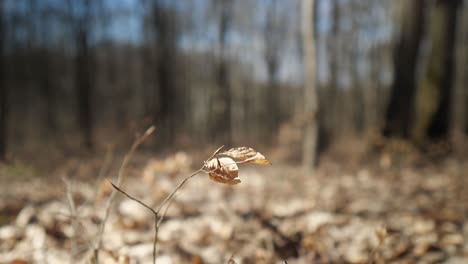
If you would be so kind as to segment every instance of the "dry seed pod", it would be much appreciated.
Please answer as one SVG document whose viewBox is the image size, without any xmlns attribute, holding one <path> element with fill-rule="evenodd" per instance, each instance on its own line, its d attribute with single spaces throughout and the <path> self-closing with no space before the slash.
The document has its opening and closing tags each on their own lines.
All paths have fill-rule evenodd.
<svg viewBox="0 0 468 264">
<path fill-rule="evenodd" d="M 244 162 L 248 162 L 261 165 L 271 165 L 271 164 L 265 157 L 265 156 L 251 148 L 247 147 L 240 147 L 236 148 L 233 148 L 220 154 L 221 155 L 227 156 Z"/>
<path fill-rule="evenodd" d="M 205 165 L 206 169 L 209 170 L 209 176 L 212 180 L 220 183 L 233 185 L 241 182 L 238 176 L 238 167 L 236 163 L 233 159 L 226 157 L 220 158 L 214 158 L 206 162 Z"/>
</svg>

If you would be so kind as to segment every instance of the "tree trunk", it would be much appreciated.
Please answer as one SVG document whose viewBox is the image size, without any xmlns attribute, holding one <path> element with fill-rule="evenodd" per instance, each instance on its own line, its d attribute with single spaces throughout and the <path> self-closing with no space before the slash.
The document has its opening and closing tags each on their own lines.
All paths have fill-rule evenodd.
<svg viewBox="0 0 468 264">
<path fill-rule="evenodd" d="M 302 0 L 302 15 L 301 13 L 302 31 L 303 59 L 304 67 L 304 113 L 305 123 L 303 149 L 303 165 L 305 170 L 310 173 L 312 172 L 315 166 L 317 147 L 318 128 L 317 115 L 318 105 L 316 83 L 315 54 L 314 31 L 313 23 L 314 19 L 314 0 Z"/>
<path fill-rule="evenodd" d="M 8 112 L 7 99 L 8 93 L 6 83 L 4 77 L 3 60 L 0 60 L 0 161 L 4 161 L 6 157 L 7 147 L 7 139 L 8 121 L 7 110 Z"/>
<path fill-rule="evenodd" d="M 176 38 L 176 34 L 172 11 L 168 8 L 163 7 L 161 3 L 155 0 L 153 16 L 154 24 L 153 25 L 157 39 L 155 40 L 157 53 L 156 71 L 157 81 L 156 93 L 157 99 L 155 118 L 156 125 L 161 127 L 161 137 L 165 139 L 164 143 L 172 143 L 175 138 L 177 123 L 182 123 L 181 117 L 184 117 L 180 114 L 179 103 L 181 94 L 178 94 L 177 88 L 175 84 L 176 72 L 175 74 Z"/>
<path fill-rule="evenodd" d="M 464 85 L 464 89 L 465 93 L 463 100 L 464 100 L 462 104 L 463 104 L 464 108 L 463 111 L 464 115 L 463 120 L 464 118 L 464 125 L 463 130 L 468 136 L 468 66 L 467 68 L 468 62 L 468 12 L 465 7 L 465 15 L 461 17 L 465 18 L 464 19 L 464 24 L 465 30 L 464 34 L 465 36 L 464 45 L 465 53 L 465 57 L 462 61 L 463 64 L 464 62 L 464 66 L 462 74 L 464 77 L 462 85 Z"/>
<path fill-rule="evenodd" d="M 52 75 L 52 66 L 50 54 L 44 44 L 43 49 L 41 53 L 42 63 L 42 67 L 39 71 L 41 74 L 41 95 L 44 100 L 45 104 L 45 122 L 48 134 L 49 132 L 52 135 L 56 135 L 57 129 L 57 124 L 55 116 L 56 108 L 56 101 Z"/>
<path fill-rule="evenodd" d="M 265 96 L 263 101 L 264 105 L 262 113 L 262 120 L 266 120 L 267 124 L 263 129 L 264 135 L 270 143 L 273 141 L 273 137 L 276 133 L 279 126 L 282 120 L 281 114 L 280 87 L 278 83 L 278 73 L 280 62 L 281 34 L 283 33 L 280 29 L 280 24 L 277 9 L 279 4 L 278 0 L 275 0 L 268 3 L 268 10 L 267 10 L 265 26 L 263 30 L 265 49 L 264 55 L 267 73 L 268 83 L 266 89 L 264 89 Z"/>
<path fill-rule="evenodd" d="M 329 106 L 327 110 L 329 111 L 328 120 L 324 120 L 327 132 L 329 133 L 331 137 L 335 137 L 339 135 L 338 131 L 341 131 L 341 126 L 339 118 L 340 114 L 343 110 L 342 104 L 339 103 L 339 91 L 338 82 L 339 60 L 340 60 L 339 51 L 341 50 L 340 45 L 340 41 L 338 36 L 340 28 L 340 16 L 341 18 L 339 2 L 338 0 L 333 0 L 332 19 L 332 24 L 328 42 L 329 50 L 329 60 L 330 82 L 329 80 L 330 97 L 328 101 Z"/>
<path fill-rule="evenodd" d="M 357 64 L 358 66 L 360 61 L 358 50 L 359 40 L 359 36 L 356 31 L 353 32 L 354 38 L 349 42 L 353 43 L 350 53 L 350 68 L 349 66 L 350 72 L 351 85 L 350 92 L 351 96 L 349 101 L 351 108 L 350 114 L 351 116 L 352 124 L 351 128 L 355 135 L 361 135 L 364 130 L 366 126 L 365 121 L 366 123 L 365 116 L 366 118 L 365 107 L 364 88 L 362 87 L 362 83 L 360 79 Z"/>
<path fill-rule="evenodd" d="M 88 39 L 88 33 L 83 29 L 79 29 L 77 33 L 77 46 L 78 44 L 76 59 L 76 88 L 77 89 L 78 117 L 80 128 L 82 132 L 84 146 L 89 150 L 93 148 L 92 129 L 93 124 L 91 106 L 91 98 L 92 84 L 90 68 L 90 55 Z"/>
<path fill-rule="evenodd" d="M 455 65 L 454 55 L 457 13 L 457 8 L 459 4 L 459 0 L 437 0 L 431 17 L 430 38 L 431 48 L 428 65 L 423 79 L 418 88 L 417 112 L 417 116 L 415 132 L 415 139 L 421 144 L 425 139 L 434 140 L 447 139 L 449 135 L 451 116 L 451 105 L 454 80 Z"/>
<path fill-rule="evenodd" d="M 267 101 L 264 107 L 266 111 L 265 119 L 263 120 L 268 120 L 267 130 L 266 132 L 269 137 L 268 141 L 273 140 L 272 136 L 276 133 L 278 128 L 281 121 L 281 109 L 279 93 L 280 93 L 279 85 L 277 81 L 278 66 L 278 62 L 277 58 L 271 58 L 267 60 L 268 85 L 267 93 L 265 97 Z"/>
<path fill-rule="evenodd" d="M 409 138 L 411 126 L 415 92 L 416 80 L 416 70 L 421 39 L 423 35 L 423 29 L 425 22 L 425 0 L 402 1 L 405 6 L 402 21 L 401 33 L 394 51 L 394 79 L 392 84 L 389 104 L 386 113 L 383 134 L 387 137 L 396 137 Z"/>
<path fill-rule="evenodd" d="M 468 13 L 465 8 L 460 9 L 458 28 L 457 36 L 456 61 L 456 83 L 454 88 L 453 103 L 453 117 L 452 128 L 454 139 L 462 137 L 467 124 L 466 120 L 468 112 L 466 110 L 468 91 L 468 77 L 466 74 L 468 71 L 467 62 L 468 64 Z"/>
<path fill-rule="evenodd" d="M 232 141 L 232 130 L 231 99 L 231 89 L 228 65 L 225 50 L 228 30 L 230 26 L 232 18 L 231 10 L 232 4 L 231 0 L 223 0 L 219 3 L 221 10 L 220 19 L 218 29 L 219 56 L 215 72 L 215 81 L 217 86 L 210 104 L 211 108 L 210 115 L 211 115 L 210 122 L 215 140 L 219 140 L 228 146 Z"/>
<path fill-rule="evenodd" d="M 366 130 L 366 136 L 369 136 L 378 126 L 378 121 L 380 117 L 379 105 L 378 100 L 378 96 L 380 88 L 380 69 L 379 54 L 376 54 L 377 49 L 372 46 L 368 60 L 370 67 L 370 72 L 369 76 L 370 80 L 368 80 L 365 90 L 365 100 Z"/>
<path fill-rule="evenodd" d="M 215 128 L 214 132 L 220 134 L 221 138 L 226 144 L 230 144 L 232 139 L 231 134 L 231 89 L 229 79 L 229 73 L 225 58 L 221 58 L 216 71 L 216 79 L 219 91 L 219 102 L 214 104 L 219 104 L 219 114 L 218 118 L 214 124 Z"/>
<path fill-rule="evenodd" d="M 8 108 L 7 101 L 7 94 L 8 96 L 7 86 L 5 78 L 4 67 L 4 52 L 5 32 L 3 12 L 3 0 L 0 4 L 0 161 L 5 160 L 6 156 L 7 148 L 7 137 L 8 123 L 7 112 Z"/>
</svg>

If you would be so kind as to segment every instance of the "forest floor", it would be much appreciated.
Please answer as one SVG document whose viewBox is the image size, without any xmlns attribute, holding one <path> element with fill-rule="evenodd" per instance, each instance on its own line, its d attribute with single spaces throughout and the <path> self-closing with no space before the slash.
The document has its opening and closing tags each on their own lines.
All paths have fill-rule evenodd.
<svg viewBox="0 0 468 264">
<path fill-rule="evenodd" d="M 389 156 L 382 156 L 371 161 L 349 164 L 330 158 L 323 158 L 314 175 L 305 175 L 298 166 L 276 164 L 273 159 L 273 166 L 240 166 L 239 176 L 242 182 L 233 186 L 227 186 L 211 181 L 203 172 L 191 179 L 177 195 L 159 229 L 158 263 L 285 263 L 415 263 L 468 263 L 468 163 L 456 158 L 419 162 L 401 162 Z M 107 200 L 112 188 L 106 178 L 115 180 L 113 168 L 117 163 L 105 158 L 62 162 L 50 177 L 35 177 L 33 171 L 18 164 L 3 165 L 0 169 L 0 263 L 89 263 L 101 220 L 104 214 Z M 118 194 L 104 233 L 99 257 L 100 263 L 152 263 L 153 235 L 153 215 L 134 201 Z M 137 155 L 129 166 L 123 187 L 125 191 L 155 208 L 190 172 L 202 159 L 199 154 L 190 155 L 181 153 L 162 159 L 156 159 L 144 154 Z"/>
</svg>

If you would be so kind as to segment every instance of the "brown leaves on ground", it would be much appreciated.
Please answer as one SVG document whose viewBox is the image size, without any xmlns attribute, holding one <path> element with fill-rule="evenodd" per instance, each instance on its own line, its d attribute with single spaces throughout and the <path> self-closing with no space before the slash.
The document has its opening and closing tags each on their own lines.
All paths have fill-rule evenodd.
<svg viewBox="0 0 468 264">
<path fill-rule="evenodd" d="M 233 148 L 227 151 L 217 154 L 215 153 L 214 157 L 209 160 L 205 162 L 204 168 L 208 174 L 211 180 L 219 183 L 233 185 L 240 183 L 241 181 L 238 177 L 239 168 L 238 168 L 237 164 L 246 163 L 251 163 L 261 165 L 270 165 L 271 163 L 266 159 L 264 155 L 258 152 L 251 148 L 247 147 L 239 147 L 237 148 Z M 218 158 L 217 156 L 223 156 Z"/>
<path fill-rule="evenodd" d="M 159 252 L 158 263 L 228 263 L 230 258 L 237 263 L 308 263 L 468 263 L 468 176 L 468 163 L 464 160 L 450 159 L 437 163 L 429 163 L 383 167 L 378 159 L 357 165 L 348 166 L 325 155 L 313 178 L 303 174 L 300 168 L 282 165 L 257 170 L 250 167 L 241 168 L 239 160 L 221 155 L 222 150 L 212 161 L 220 176 L 235 177 L 235 170 L 222 170 L 225 157 L 233 160 L 241 171 L 236 177 L 249 177 L 233 189 L 199 180 L 192 180 L 175 199 L 159 229 Z M 15 179 L 1 186 L 0 212 L 5 220 L 0 219 L 0 263 L 10 263 L 16 259 L 34 263 L 85 263 L 92 250 L 88 243 L 94 239 L 106 205 L 106 200 L 95 202 L 98 187 L 94 179 L 80 178 L 73 182 L 77 217 L 72 216 L 61 180 L 54 184 L 36 179 L 27 182 Z M 100 263 L 118 264 L 119 259 L 130 259 L 131 263 L 151 263 L 154 237 L 150 231 L 154 218 L 145 208 L 130 200 L 122 199 L 117 202 L 103 236 L 104 249 L 100 253 Z M 143 183 L 136 176 L 127 181 L 126 188 L 149 204 L 159 205 L 166 194 L 170 193 L 187 174 L 181 173 L 173 176 L 167 173 L 161 173 L 153 180 L 158 190 L 156 195 L 152 185 Z M 133 173 L 140 176 L 145 173 L 145 166 L 141 166 Z M 70 261 L 71 252 L 77 252 Z"/>
</svg>

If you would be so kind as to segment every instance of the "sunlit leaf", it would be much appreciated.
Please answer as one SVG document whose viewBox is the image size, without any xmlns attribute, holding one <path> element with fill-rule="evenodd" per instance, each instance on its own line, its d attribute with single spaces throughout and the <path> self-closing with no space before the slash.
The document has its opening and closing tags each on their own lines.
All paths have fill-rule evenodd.
<svg viewBox="0 0 468 264">
<path fill-rule="evenodd" d="M 227 156 L 238 160 L 244 162 L 248 162 L 261 165 L 271 165 L 271 163 L 266 159 L 264 155 L 259 152 L 258 152 L 251 148 L 247 147 L 239 147 L 237 148 L 233 148 L 220 154 L 221 155 Z"/>
</svg>

